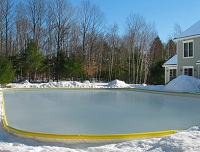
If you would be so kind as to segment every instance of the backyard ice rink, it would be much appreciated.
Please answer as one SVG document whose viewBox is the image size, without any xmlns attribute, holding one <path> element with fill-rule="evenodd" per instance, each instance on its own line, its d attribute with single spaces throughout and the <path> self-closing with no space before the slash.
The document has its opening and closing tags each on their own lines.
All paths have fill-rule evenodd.
<svg viewBox="0 0 200 152">
<path fill-rule="evenodd" d="M 195 126 L 189 129 L 172 135 L 159 138 L 154 138 L 139 140 L 138 139 L 125 142 L 109 144 L 99 145 L 70 145 L 72 146 L 66 145 L 56 144 L 40 143 L 32 140 L 19 138 L 10 134 L 4 130 L 2 126 L 0 128 L 0 151 L 22 151 L 20 152 L 31 151 L 41 152 L 44 151 L 59 151 L 63 152 L 65 151 L 74 152 L 97 151 L 120 151 L 118 152 L 127 151 L 159 151 L 173 151 L 177 152 L 182 151 L 200 151 L 200 126 Z M 183 92 L 200 93 L 199 84 L 200 86 L 200 80 L 191 77 L 185 76 L 180 76 L 175 79 L 165 86 L 156 86 L 134 85 L 130 85 L 120 81 L 116 80 L 110 83 L 106 84 L 100 84 L 85 82 L 86 83 L 70 82 L 64 82 L 44 84 L 31 84 L 27 82 L 20 84 L 9 84 L 8 87 L 29 88 L 31 87 L 38 88 L 58 87 L 83 88 L 130 88 L 139 87 L 145 89 L 161 90 L 170 91 Z M 2 99 L 2 93 L 1 95 L 1 101 Z"/>
<path fill-rule="evenodd" d="M 186 95 L 180 94 L 171 94 L 140 91 L 139 90 L 121 89 L 49 89 L 29 90 L 4 90 L 4 102 L 6 115 L 9 126 L 21 130 L 25 131 L 52 134 L 63 134 L 72 135 L 91 134 L 95 135 L 114 134 L 127 134 L 147 132 L 154 132 L 170 130 L 182 130 L 196 125 L 200 122 L 200 118 L 198 115 L 200 108 L 199 96 Z"/>
</svg>

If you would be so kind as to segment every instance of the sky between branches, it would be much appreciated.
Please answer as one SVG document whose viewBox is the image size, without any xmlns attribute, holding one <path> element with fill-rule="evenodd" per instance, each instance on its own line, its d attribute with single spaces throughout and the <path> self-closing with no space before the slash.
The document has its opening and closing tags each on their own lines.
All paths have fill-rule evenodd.
<svg viewBox="0 0 200 152">
<path fill-rule="evenodd" d="M 200 20 L 199 13 L 200 15 L 200 11 L 199 7 L 200 5 L 200 0 L 190 0 L 192 1 L 186 0 L 143 0 L 91 0 L 91 3 L 97 5 L 104 13 L 108 25 L 113 25 L 114 23 L 118 24 L 120 34 L 123 34 L 125 30 L 125 25 L 124 25 L 127 17 L 130 13 L 134 13 L 142 15 L 148 23 L 149 22 L 155 24 L 155 26 L 159 36 L 163 42 L 166 42 L 170 37 L 173 38 L 174 27 L 176 23 L 177 24 L 180 25 L 181 29 L 184 31 L 195 23 Z M 76 6 L 80 6 L 82 1 L 83 0 L 69 0 L 72 5 Z"/>
</svg>

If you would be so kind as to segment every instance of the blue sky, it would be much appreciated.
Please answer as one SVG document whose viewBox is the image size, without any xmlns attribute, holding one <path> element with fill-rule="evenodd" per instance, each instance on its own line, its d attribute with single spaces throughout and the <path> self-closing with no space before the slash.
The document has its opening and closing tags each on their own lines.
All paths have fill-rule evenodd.
<svg viewBox="0 0 200 152">
<path fill-rule="evenodd" d="M 139 14 L 144 17 L 146 21 L 150 23 L 154 23 L 155 26 L 159 36 L 163 42 L 167 41 L 169 37 L 174 31 L 174 25 L 176 24 L 180 25 L 180 26 L 183 31 L 185 30 L 195 23 L 200 20 L 200 0 L 91 0 L 91 3 L 96 5 L 103 11 L 106 18 L 107 24 L 108 25 L 112 25 L 117 22 L 119 28 L 119 32 L 122 33 L 125 31 L 125 22 L 127 17 L 130 13 L 134 13 Z M 80 6 L 82 0 L 70 0 L 71 4 L 75 6 Z"/>
</svg>

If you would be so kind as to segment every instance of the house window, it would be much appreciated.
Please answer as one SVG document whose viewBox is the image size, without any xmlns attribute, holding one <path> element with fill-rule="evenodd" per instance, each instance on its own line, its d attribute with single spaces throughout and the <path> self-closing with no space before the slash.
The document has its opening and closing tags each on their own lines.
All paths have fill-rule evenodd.
<svg viewBox="0 0 200 152">
<path fill-rule="evenodd" d="M 193 68 L 184 68 L 184 75 L 193 76 Z"/>
<path fill-rule="evenodd" d="M 194 53 L 193 45 L 193 41 L 186 41 L 188 42 L 184 42 L 184 57 L 193 57 L 193 51 Z"/>
<path fill-rule="evenodd" d="M 176 69 L 170 69 L 170 81 L 175 78 L 176 78 Z"/>
</svg>

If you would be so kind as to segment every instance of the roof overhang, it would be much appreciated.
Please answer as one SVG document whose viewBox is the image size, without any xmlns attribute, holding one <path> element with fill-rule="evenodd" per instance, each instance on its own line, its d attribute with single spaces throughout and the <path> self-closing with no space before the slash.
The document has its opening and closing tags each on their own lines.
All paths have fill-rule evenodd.
<svg viewBox="0 0 200 152">
<path fill-rule="evenodd" d="M 189 39 L 193 39 L 199 37 L 200 37 L 200 34 L 197 35 L 187 36 L 186 37 L 174 38 L 175 43 L 176 42 L 182 40 Z"/>
<path fill-rule="evenodd" d="M 171 64 L 165 65 L 167 64 L 161 66 L 164 67 L 177 67 L 177 64 Z"/>
</svg>

